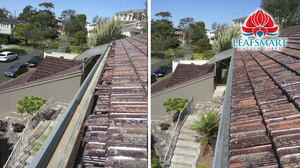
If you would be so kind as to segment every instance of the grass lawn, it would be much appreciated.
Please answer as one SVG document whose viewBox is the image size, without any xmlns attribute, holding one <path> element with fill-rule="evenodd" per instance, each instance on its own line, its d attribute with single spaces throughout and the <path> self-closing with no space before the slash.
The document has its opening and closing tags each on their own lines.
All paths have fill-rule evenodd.
<svg viewBox="0 0 300 168">
<path fill-rule="evenodd" d="M 172 75 L 172 73 L 170 73 L 164 76 L 165 77 L 157 78 L 157 81 L 151 84 L 151 86 L 153 86 L 166 79 L 170 78 Z"/>
<path fill-rule="evenodd" d="M 0 52 L 9 51 L 10 51 L 19 55 L 20 54 L 30 51 L 34 49 L 32 46 L 18 46 L 16 47 L 4 49 L 1 49 Z"/>
</svg>

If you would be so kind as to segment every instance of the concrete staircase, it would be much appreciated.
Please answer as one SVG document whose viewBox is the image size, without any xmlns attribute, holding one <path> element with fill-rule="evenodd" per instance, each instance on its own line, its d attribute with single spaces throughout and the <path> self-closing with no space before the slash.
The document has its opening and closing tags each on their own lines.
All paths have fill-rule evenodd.
<svg viewBox="0 0 300 168">
<path fill-rule="evenodd" d="M 190 130 L 191 125 L 193 125 L 194 121 L 199 121 L 199 114 L 205 114 L 211 110 L 213 109 L 218 110 L 220 110 L 222 101 L 223 94 L 225 90 L 225 86 L 217 86 L 217 87 L 214 93 L 212 101 L 206 102 L 195 102 L 195 109 L 191 115 L 190 114 L 181 129 L 171 161 L 170 168 L 195 168 L 200 154 L 200 141 L 202 140 L 203 136 L 199 134 L 195 131 Z"/>
<path fill-rule="evenodd" d="M 198 121 L 199 119 L 199 114 L 207 112 L 208 111 L 206 110 L 213 106 L 211 102 L 207 102 L 205 103 L 197 104 L 196 103 L 194 112 L 190 115 L 188 117 L 180 131 L 180 132 L 173 155 L 171 162 L 170 168 L 190 168 L 195 167 L 197 161 L 200 153 L 200 141 L 204 138 L 195 131 L 190 130 L 190 128 L 194 121 Z"/>
</svg>

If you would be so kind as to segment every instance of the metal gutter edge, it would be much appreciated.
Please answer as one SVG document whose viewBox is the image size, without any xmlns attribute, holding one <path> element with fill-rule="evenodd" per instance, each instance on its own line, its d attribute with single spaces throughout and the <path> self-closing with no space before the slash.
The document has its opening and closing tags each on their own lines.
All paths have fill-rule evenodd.
<svg viewBox="0 0 300 168">
<path fill-rule="evenodd" d="M 59 120 L 46 140 L 43 144 L 39 151 L 36 155 L 33 160 L 29 166 L 29 168 L 46 167 L 51 159 L 53 154 L 55 151 L 67 127 L 77 107 L 81 100 L 91 81 L 98 67 L 102 61 L 104 57 L 109 51 L 111 44 L 109 44 L 105 52 L 101 56 L 79 89 L 76 94 L 71 101 L 69 105 Z"/>
<path fill-rule="evenodd" d="M 214 158 L 212 166 L 214 168 L 221 168 L 228 167 L 229 137 L 230 116 L 231 99 L 232 83 L 233 71 L 233 67 L 234 57 L 233 59 L 234 50 L 232 50 L 233 54 L 232 53 L 230 64 L 228 77 L 226 87 L 221 113 L 221 117 L 220 121 L 218 134 L 215 151 L 214 152 Z"/>
</svg>

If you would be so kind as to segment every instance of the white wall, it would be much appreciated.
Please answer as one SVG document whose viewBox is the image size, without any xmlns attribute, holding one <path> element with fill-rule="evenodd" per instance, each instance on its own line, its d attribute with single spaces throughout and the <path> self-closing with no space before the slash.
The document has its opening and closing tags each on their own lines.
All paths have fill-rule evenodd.
<svg viewBox="0 0 300 168">
<path fill-rule="evenodd" d="M 59 57 L 64 57 L 64 59 L 72 59 L 70 60 L 75 59 L 73 58 L 79 55 L 79 54 L 66 53 L 58 52 L 51 52 L 51 54 L 49 53 L 44 52 L 44 58 L 47 56 L 51 56 L 61 58 Z"/>
<path fill-rule="evenodd" d="M 174 72 L 176 68 L 179 63 L 182 64 L 191 64 L 193 63 L 195 65 L 202 65 L 207 64 L 205 63 L 209 60 L 176 60 L 172 61 L 172 72 Z"/>
</svg>

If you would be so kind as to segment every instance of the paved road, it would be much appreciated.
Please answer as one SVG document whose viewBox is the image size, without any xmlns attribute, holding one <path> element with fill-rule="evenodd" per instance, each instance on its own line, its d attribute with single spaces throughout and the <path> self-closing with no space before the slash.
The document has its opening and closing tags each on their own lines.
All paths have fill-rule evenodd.
<svg viewBox="0 0 300 168">
<path fill-rule="evenodd" d="M 152 75 L 154 71 L 155 71 L 160 67 L 166 65 L 166 62 L 169 60 L 167 59 L 163 59 L 159 60 L 151 64 L 151 73 Z"/>
<path fill-rule="evenodd" d="M 31 51 L 27 53 L 21 54 L 19 56 L 18 55 L 19 59 L 12 61 L 8 63 L 4 62 L 0 62 L 0 85 L 5 82 L 9 81 L 10 80 L 15 78 L 6 77 L 4 74 L 5 70 L 6 70 L 11 66 L 17 63 L 25 63 L 30 59 L 35 56 L 38 56 L 38 54 L 40 50 L 34 50 L 32 51 Z"/>
</svg>

